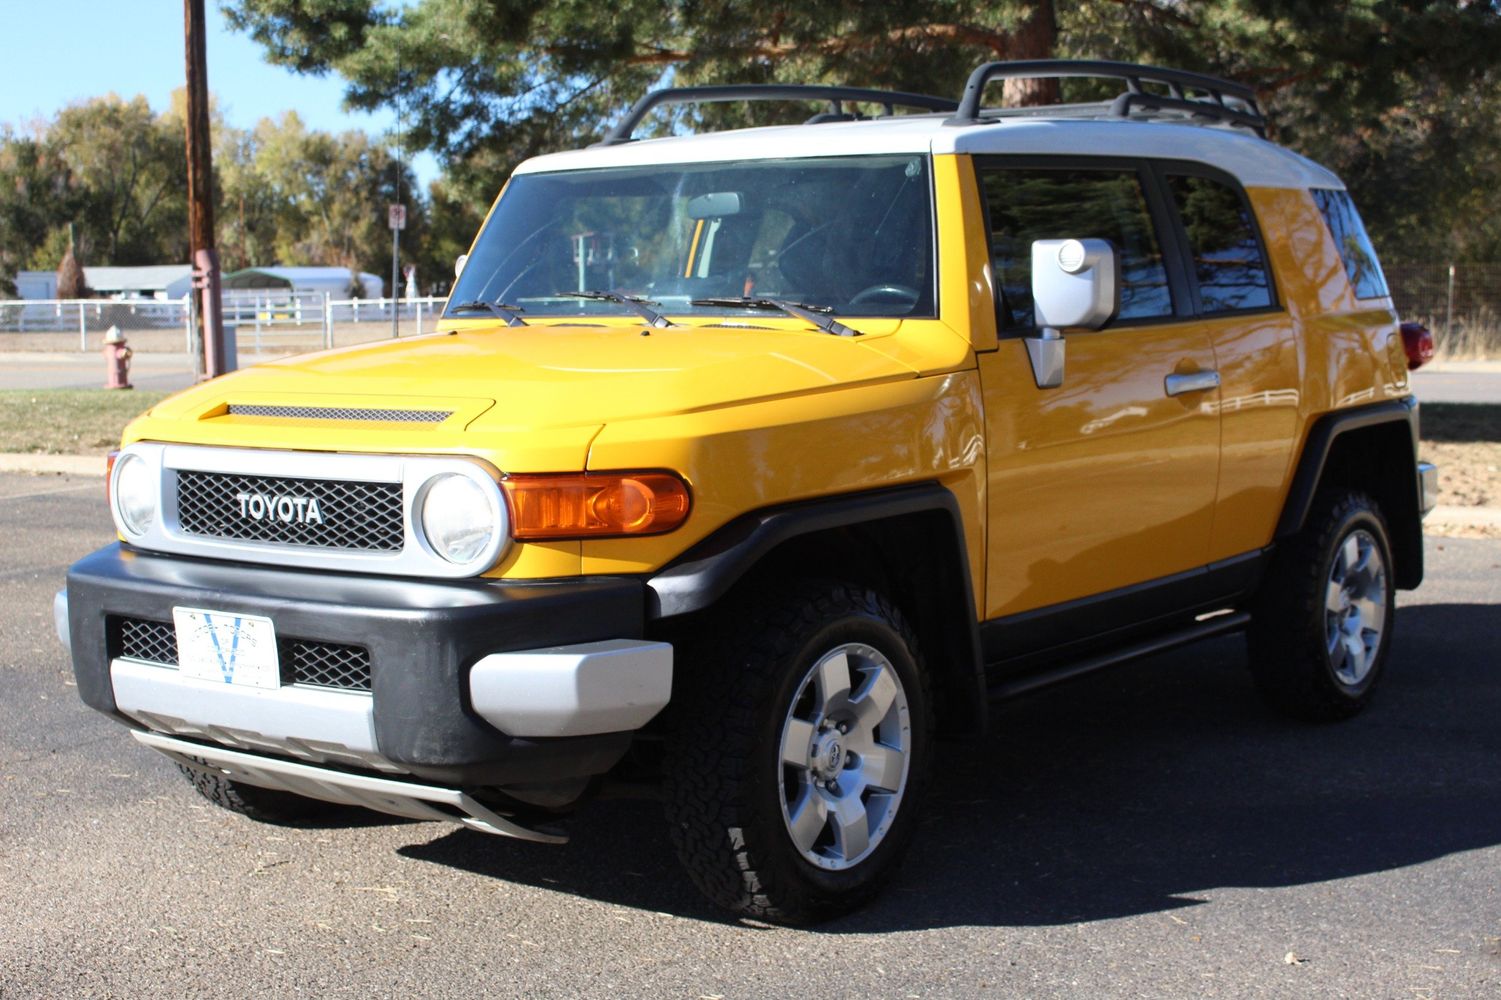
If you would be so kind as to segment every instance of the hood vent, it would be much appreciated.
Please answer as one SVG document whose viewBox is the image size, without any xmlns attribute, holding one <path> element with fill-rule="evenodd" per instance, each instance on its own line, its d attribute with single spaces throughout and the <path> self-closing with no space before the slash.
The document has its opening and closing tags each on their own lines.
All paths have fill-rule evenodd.
<svg viewBox="0 0 1501 1000">
<path fill-rule="evenodd" d="M 229 404 L 228 415 L 237 416 L 270 417 L 283 419 L 421 423 L 439 423 L 450 417 L 453 411 L 317 407 L 246 404 Z"/>
</svg>

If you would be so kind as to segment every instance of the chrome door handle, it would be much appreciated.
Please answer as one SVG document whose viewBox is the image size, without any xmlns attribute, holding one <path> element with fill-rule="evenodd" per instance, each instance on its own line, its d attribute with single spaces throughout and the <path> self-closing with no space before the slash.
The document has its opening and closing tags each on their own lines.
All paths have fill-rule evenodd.
<svg viewBox="0 0 1501 1000">
<path fill-rule="evenodd" d="M 1168 374 L 1164 381 L 1166 396 L 1176 396 L 1187 393 L 1205 391 L 1218 388 L 1221 383 L 1219 372 L 1212 370 L 1183 374 Z"/>
</svg>

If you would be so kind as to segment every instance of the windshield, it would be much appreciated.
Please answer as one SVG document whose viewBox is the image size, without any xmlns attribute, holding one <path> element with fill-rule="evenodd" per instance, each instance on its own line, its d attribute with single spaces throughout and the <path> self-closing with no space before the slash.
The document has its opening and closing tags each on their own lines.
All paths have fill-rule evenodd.
<svg viewBox="0 0 1501 1000">
<path fill-rule="evenodd" d="M 932 316 L 935 312 L 931 190 L 927 157 L 906 154 L 726 163 L 657 165 L 514 176 L 480 235 L 450 297 L 449 314 L 475 315 L 473 303 L 502 303 L 520 308 L 526 316 L 629 315 L 618 301 L 571 297 L 568 293 L 608 291 L 651 301 L 661 313 L 720 315 L 750 312 L 733 306 L 693 304 L 695 298 L 777 299 L 821 307 L 846 316 Z"/>
</svg>

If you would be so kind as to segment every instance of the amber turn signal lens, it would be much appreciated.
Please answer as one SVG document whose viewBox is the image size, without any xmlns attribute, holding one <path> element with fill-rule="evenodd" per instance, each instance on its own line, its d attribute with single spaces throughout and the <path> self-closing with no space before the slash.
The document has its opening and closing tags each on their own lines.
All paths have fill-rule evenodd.
<svg viewBox="0 0 1501 1000">
<path fill-rule="evenodd" d="M 667 473 L 603 473 L 559 475 L 516 475 L 500 482 L 510 507 L 513 535 L 518 540 L 532 540 L 647 535 L 667 532 L 679 526 L 687 517 L 691 504 L 687 486 L 680 478 Z"/>
<path fill-rule="evenodd" d="M 110 484 L 114 467 L 120 454 L 119 450 L 111 450 L 106 457 L 106 468 L 104 476 L 104 480 L 107 504 L 112 502 L 110 492 Z"/>
</svg>

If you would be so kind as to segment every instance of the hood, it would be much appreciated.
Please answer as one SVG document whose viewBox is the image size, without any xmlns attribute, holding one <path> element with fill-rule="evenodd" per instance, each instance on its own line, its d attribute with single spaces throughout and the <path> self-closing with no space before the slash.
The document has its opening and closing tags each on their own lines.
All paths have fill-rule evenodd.
<svg viewBox="0 0 1501 1000">
<path fill-rule="evenodd" d="M 209 398 L 226 403 L 286 397 L 287 403 L 352 394 L 395 401 L 405 398 L 491 401 L 493 405 L 469 415 L 484 427 L 521 429 L 570 427 L 686 412 L 823 390 L 836 386 L 913 377 L 914 369 L 863 346 L 860 340 L 798 330 L 697 327 L 675 328 L 536 326 L 430 335 L 292 357 L 228 375 L 159 405 L 161 415 L 196 408 Z"/>
<path fill-rule="evenodd" d="M 599 427 L 614 422 L 697 411 L 823 391 L 835 387 L 916 377 L 916 370 L 854 339 L 807 331 L 704 326 L 675 328 L 541 326 L 470 329 L 303 355 L 252 367 L 214 380 L 166 400 L 127 429 L 127 440 L 151 439 L 258 447 L 310 447 L 388 451 L 460 452 L 483 448 L 510 454 L 512 470 L 527 466 L 576 467 Z M 299 419 L 295 416 L 242 415 L 246 406 L 347 408 L 359 410 L 422 409 L 448 416 L 423 425 Z M 535 463 L 515 455 L 522 448 L 542 450 Z M 289 439 L 328 442 L 300 445 Z"/>
</svg>

